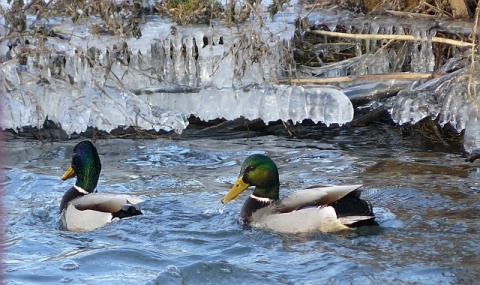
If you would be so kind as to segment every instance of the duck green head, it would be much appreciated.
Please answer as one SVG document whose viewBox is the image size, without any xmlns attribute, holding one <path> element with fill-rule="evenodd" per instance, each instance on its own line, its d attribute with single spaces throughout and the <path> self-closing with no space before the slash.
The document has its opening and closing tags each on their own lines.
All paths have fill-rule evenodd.
<svg viewBox="0 0 480 285">
<path fill-rule="evenodd" d="M 75 185 L 81 188 L 90 193 L 92 193 L 96 188 L 99 177 L 101 170 L 101 165 L 99 156 L 95 147 L 92 142 L 88 141 L 81 141 L 74 147 L 72 160 L 69 168 L 60 179 L 65 180 L 72 178 L 76 176 L 77 178 Z"/>
<path fill-rule="evenodd" d="M 267 198 L 277 200 L 279 199 L 279 176 L 276 164 L 267 156 L 259 154 L 255 154 L 250 156 L 243 162 L 239 177 L 230 191 L 226 194 L 222 200 L 222 203 L 225 204 L 234 199 L 241 193 L 249 187 L 254 186 L 256 187 L 253 193 L 256 197 Z"/>
</svg>

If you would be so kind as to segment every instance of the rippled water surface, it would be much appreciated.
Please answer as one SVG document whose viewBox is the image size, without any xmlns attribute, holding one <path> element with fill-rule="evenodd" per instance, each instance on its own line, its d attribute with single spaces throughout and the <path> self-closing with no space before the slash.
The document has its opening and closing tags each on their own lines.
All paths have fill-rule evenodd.
<svg viewBox="0 0 480 285">
<path fill-rule="evenodd" d="M 263 284 L 474 284 L 480 277 L 480 174 L 480 163 L 465 163 L 459 151 L 414 145 L 389 128 L 379 129 L 358 128 L 351 130 L 320 132 L 308 139 L 291 139 L 273 136 L 235 139 L 215 139 L 101 140 L 96 142 L 103 166 L 98 192 L 134 193 L 147 201 L 143 207 L 145 215 L 114 222 L 103 228 L 87 233 L 70 232 L 59 229 L 58 208 L 62 195 L 74 181 L 61 182 L 60 177 L 67 167 L 76 141 L 57 143 L 45 143 L 15 139 L 2 143 L 7 155 L 2 180 L 6 212 L 6 236 L 5 277 L 8 284 Z M 278 165 L 283 193 L 317 183 L 364 183 L 364 197 L 372 202 L 381 226 L 380 230 L 362 229 L 342 234 L 281 235 L 260 230 L 243 230 L 237 221 L 238 214 L 247 192 L 224 207 L 220 201 L 238 175 L 241 161 L 252 152 L 269 154 Z"/>
</svg>

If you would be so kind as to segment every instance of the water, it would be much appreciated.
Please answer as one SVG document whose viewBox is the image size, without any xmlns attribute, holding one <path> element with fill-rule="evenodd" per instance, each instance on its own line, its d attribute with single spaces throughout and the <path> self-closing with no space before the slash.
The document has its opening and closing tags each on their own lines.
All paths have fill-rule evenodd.
<svg viewBox="0 0 480 285">
<path fill-rule="evenodd" d="M 291 139 L 275 136 L 222 139 L 214 138 L 139 140 L 102 140 L 96 142 L 103 166 L 99 188 L 101 192 L 135 193 L 147 201 L 143 208 L 145 215 L 114 222 L 103 228 L 87 233 L 68 232 L 59 229 L 58 208 L 61 197 L 74 181 L 61 182 L 60 177 L 68 165 L 72 149 L 76 142 L 45 143 L 15 139 L 2 143 L 7 155 L 2 180 L 6 212 L 5 275 L 7 284 L 132 284 L 436 284 L 473 284 L 480 277 L 479 256 L 480 171 L 478 163 L 465 163 L 456 148 L 447 149 L 421 144 L 410 138 L 402 138 L 395 129 L 374 127 L 337 130 L 313 130 L 302 139 Z M 344 234 L 281 235 L 267 231 L 243 230 L 237 219 L 246 193 L 224 207 L 220 201 L 238 175 L 241 162 L 251 153 L 267 153 L 278 163 L 283 193 L 318 183 L 364 183 L 364 196 L 372 202 L 381 226 L 380 230 L 359 230 Z"/>
</svg>

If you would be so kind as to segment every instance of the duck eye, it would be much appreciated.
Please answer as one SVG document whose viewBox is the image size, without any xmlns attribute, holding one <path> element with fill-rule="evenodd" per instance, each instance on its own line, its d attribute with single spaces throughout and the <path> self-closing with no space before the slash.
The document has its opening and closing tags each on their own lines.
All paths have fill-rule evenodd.
<svg viewBox="0 0 480 285">
<path fill-rule="evenodd" d="M 250 165 L 250 167 L 249 165 L 246 169 L 247 172 L 249 172 L 255 169 L 255 167 Z"/>
</svg>

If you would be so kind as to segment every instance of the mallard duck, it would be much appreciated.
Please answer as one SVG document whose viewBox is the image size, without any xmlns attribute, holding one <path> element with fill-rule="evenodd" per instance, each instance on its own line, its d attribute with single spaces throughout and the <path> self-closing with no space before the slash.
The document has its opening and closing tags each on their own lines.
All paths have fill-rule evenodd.
<svg viewBox="0 0 480 285">
<path fill-rule="evenodd" d="M 65 180 L 70 178 L 77 177 L 75 185 L 66 192 L 63 197 L 60 206 L 61 219 L 64 228 L 73 231 L 90 231 L 102 227 L 115 218 L 123 218 L 142 214 L 138 206 L 143 202 L 140 198 L 128 195 L 108 194 L 94 193 L 96 188 L 101 170 L 101 163 L 96 149 L 92 142 L 88 141 L 81 141 L 74 147 L 72 160 L 69 168 L 60 179 Z"/>
<path fill-rule="evenodd" d="M 306 189 L 293 192 L 282 199 L 279 198 L 279 176 L 277 166 L 269 157 L 259 154 L 255 154 L 250 156 L 243 162 L 239 177 L 232 188 L 223 198 L 221 203 L 225 204 L 234 199 L 250 186 L 256 186 L 253 192 L 246 200 L 241 211 L 241 218 L 244 225 L 268 229 L 283 233 L 305 233 L 318 231 L 327 232 L 332 232 L 362 225 L 376 225 L 375 218 L 370 204 L 360 198 L 359 185 L 329 186 L 313 186 Z"/>
</svg>

